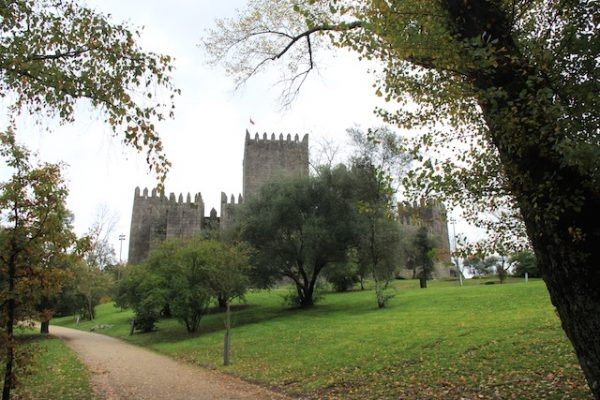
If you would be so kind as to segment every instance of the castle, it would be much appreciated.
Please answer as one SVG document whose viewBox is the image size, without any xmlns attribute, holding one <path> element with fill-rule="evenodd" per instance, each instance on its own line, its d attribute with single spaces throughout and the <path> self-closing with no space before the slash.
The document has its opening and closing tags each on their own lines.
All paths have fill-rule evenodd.
<svg viewBox="0 0 600 400">
<path fill-rule="evenodd" d="M 273 134 L 268 138 L 266 133 L 260 138 L 257 132 L 253 138 L 246 130 L 243 165 L 243 193 L 236 198 L 232 194 L 229 199 L 225 193 L 221 193 L 220 210 L 219 218 L 215 209 L 210 210 L 209 216 L 205 216 L 205 206 L 201 193 L 195 193 L 193 200 L 189 192 L 185 198 L 182 193 L 177 196 L 172 192 L 168 197 L 159 194 L 153 189 L 150 194 L 146 188 L 142 192 L 138 186 L 135 190 L 131 222 L 128 263 L 133 264 L 141 263 L 147 256 L 152 243 L 175 237 L 189 237 L 197 234 L 204 230 L 218 225 L 223 229 L 232 223 L 232 210 L 245 199 L 255 195 L 263 184 L 278 177 L 299 176 L 308 176 L 309 166 L 308 134 L 300 140 L 298 135 L 285 137 L 281 134 L 277 137 Z"/>
<path fill-rule="evenodd" d="M 233 210 L 247 198 L 254 197 L 265 183 L 279 177 L 304 176 L 309 175 L 309 159 L 308 134 L 301 139 L 296 135 L 292 138 L 289 134 L 285 137 L 280 134 L 277 138 L 273 133 L 269 138 L 265 132 L 260 138 L 257 132 L 253 138 L 247 130 L 244 145 L 243 174 L 243 195 L 228 197 L 225 193 L 221 193 L 219 217 L 214 207 L 206 217 L 204 204 L 201 193 L 196 193 L 193 198 L 189 193 L 184 198 L 183 194 L 176 195 L 172 192 L 168 197 L 158 194 L 155 189 L 149 193 L 147 188 L 141 191 L 139 187 L 135 189 L 132 213 L 128 263 L 133 264 L 141 263 L 147 256 L 152 243 L 176 237 L 189 237 L 216 226 L 224 228 L 233 223 Z M 438 247 L 449 254 L 449 244 L 445 210 L 443 205 L 422 201 L 420 205 L 414 204 L 410 207 L 399 206 L 397 219 L 407 233 L 413 233 L 420 225 L 426 225 L 436 240 Z M 441 270 L 435 275 L 442 276 L 448 275 Z"/>
</svg>

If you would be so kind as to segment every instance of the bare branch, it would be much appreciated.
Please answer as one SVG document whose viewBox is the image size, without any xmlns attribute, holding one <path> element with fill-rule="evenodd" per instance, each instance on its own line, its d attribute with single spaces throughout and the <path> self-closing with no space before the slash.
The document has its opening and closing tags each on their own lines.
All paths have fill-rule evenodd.
<svg viewBox="0 0 600 400">
<path fill-rule="evenodd" d="M 313 28 L 303 32 L 293 37 L 290 42 L 283 50 L 273 57 L 272 56 L 271 60 L 277 60 L 289 51 L 289 49 L 293 47 L 296 42 L 305 37 L 309 39 L 312 34 L 316 33 L 329 32 L 331 31 L 336 32 L 340 32 L 347 31 L 363 27 L 364 23 L 361 21 L 356 21 L 349 23 L 344 23 L 336 25 L 323 25 L 317 26 Z M 310 50 L 310 39 L 308 42 Z"/>
</svg>

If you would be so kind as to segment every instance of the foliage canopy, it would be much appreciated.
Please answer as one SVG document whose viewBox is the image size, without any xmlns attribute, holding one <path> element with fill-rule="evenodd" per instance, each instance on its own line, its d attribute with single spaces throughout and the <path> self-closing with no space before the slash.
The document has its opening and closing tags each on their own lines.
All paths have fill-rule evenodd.
<svg viewBox="0 0 600 400">
<path fill-rule="evenodd" d="M 53 116 L 64 122 L 72 122 L 75 117 L 77 103 L 81 100 L 102 112 L 105 121 L 126 143 L 139 151 L 144 150 L 149 167 L 159 178 L 160 186 L 164 181 L 170 164 L 165 155 L 162 143 L 158 135 L 156 123 L 174 114 L 174 96 L 180 92 L 173 85 L 169 74 L 173 69 L 171 57 L 143 51 L 137 42 L 140 32 L 131 30 L 127 25 L 113 23 L 108 16 L 97 12 L 73 0 L 20 0 L 0 2 L 0 18 L 2 25 L 0 32 L 0 96 L 6 99 L 11 119 L 22 111 L 37 116 Z"/>
<path fill-rule="evenodd" d="M 242 239 L 246 240 L 255 250 L 253 272 L 255 282 L 267 286 L 284 277 L 291 279 L 296 286 L 298 306 L 305 307 L 313 306 L 315 290 L 321 272 L 334 263 L 345 261 L 350 248 L 355 241 L 356 210 L 353 201 L 353 188 L 352 179 L 345 167 L 341 166 L 330 170 L 325 168 L 317 177 L 307 177 L 268 183 L 262 187 L 258 196 L 249 200 L 244 206 L 239 221 Z"/>
</svg>

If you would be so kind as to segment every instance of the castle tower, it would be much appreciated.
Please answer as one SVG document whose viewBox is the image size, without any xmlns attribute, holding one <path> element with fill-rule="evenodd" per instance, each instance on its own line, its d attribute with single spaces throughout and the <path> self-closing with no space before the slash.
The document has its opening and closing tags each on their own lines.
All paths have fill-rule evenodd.
<svg viewBox="0 0 600 400">
<path fill-rule="evenodd" d="M 246 131 L 243 166 L 243 198 L 247 199 L 258 193 L 262 185 L 274 179 L 291 176 L 308 176 L 309 168 L 308 135 L 304 135 L 301 142 L 297 134 L 293 138 L 288 134 L 285 138 L 281 133 L 277 139 L 273 133 L 269 140 L 265 132 L 261 140 L 257 132 L 254 138 L 250 138 L 250 133 Z"/>
<path fill-rule="evenodd" d="M 409 231 L 416 231 L 417 228 L 423 226 L 427 227 L 429 234 L 434 238 L 437 247 L 445 252 L 448 256 L 448 262 L 450 261 L 449 257 L 450 251 L 448 230 L 447 221 L 447 213 L 443 203 L 430 200 L 421 199 L 419 203 L 415 202 L 411 205 L 404 205 L 398 202 L 397 209 L 397 221 Z"/>
</svg>

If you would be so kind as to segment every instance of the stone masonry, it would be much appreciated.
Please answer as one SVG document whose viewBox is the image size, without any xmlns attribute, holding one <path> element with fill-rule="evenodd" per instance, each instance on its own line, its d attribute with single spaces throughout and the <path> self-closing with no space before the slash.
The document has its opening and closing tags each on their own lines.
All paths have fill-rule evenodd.
<svg viewBox="0 0 600 400">
<path fill-rule="evenodd" d="M 265 132 L 260 140 L 258 134 L 252 139 L 246 130 L 243 167 L 243 197 L 248 198 L 256 194 L 264 184 L 280 177 L 299 176 L 307 176 L 309 172 L 309 165 L 308 134 L 300 142 L 297 134 L 293 140 L 289 134 L 285 138 L 280 134 L 278 140 L 273 133 L 269 141 Z"/>
<path fill-rule="evenodd" d="M 189 192 L 184 202 L 182 193 L 176 200 L 175 194 L 171 193 L 169 197 L 157 194 L 156 190 L 152 190 L 151 195 L 148 195 L 148 188 L 140 192 L 140 187 L 136 187 L 134 195 L 131 224 L 128 263 L 136 264 L 144 260 L 150 249 L 151 243 L 168 239 L 174 237 L 187 237 L 192 236 L 200 232 L 205 224 L 204 205 L 201 194 L 197 193 L 192 201 Z"/>
</svg>

